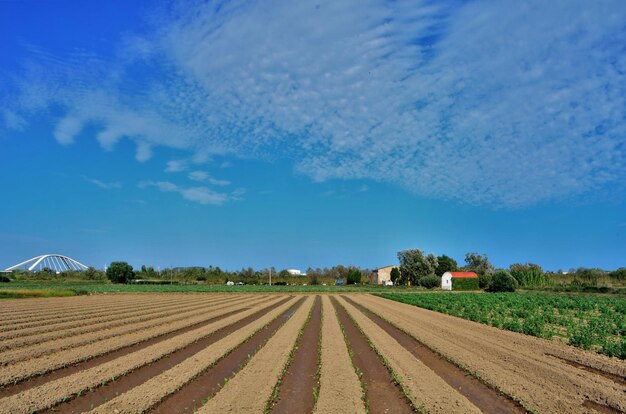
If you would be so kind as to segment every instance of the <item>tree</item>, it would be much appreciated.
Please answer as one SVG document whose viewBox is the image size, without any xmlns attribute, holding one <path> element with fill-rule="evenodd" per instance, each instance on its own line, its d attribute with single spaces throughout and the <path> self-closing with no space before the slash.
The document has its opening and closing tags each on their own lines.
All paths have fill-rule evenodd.
<svg viewBox="0 0 626 414">
<path fill-rule="evenodd" d="M 464 268 L 464 270 L 476 272 L 479 277 L 479 284 L 480 288 L 488 288 L 491 278 L 495 268 L 489 261 L 487 255 L 482 255 L 475 253 L 470 252 L 466 254 L 465 259 L 466 265 Z"/>
<path fill-rule="evenodd" d="M 134 278 L 134 274 L 132 266 L 125 262 L 112 262 L 106 271 L 107 278 L 115 283 L 127 283 Z"/>
<path fill-rule="evenodd" d="M 441 287 L 441 277 L 434 275 L 430 275 L 424 277 L 420 279 L 420 285 L 426 288 L 431 289 L 437 287 Z"/>
<path fill-rule="evenodd" d="M 393 283 L 395 285 L 399 283 L 401 277 L 399 269 L 397 267 L 393 267 L 390 273 L 390 276 L 391 280 Z"/>
<path fill-rule="evenodd" d="M 346 284 L 357 284 L 361 282 L 361 275 L 362 277 L 361 271 L 355 268 L 348 270 Z"/>
<path fill-rule="evenodd" d="M 514 264 L 510 265 L 509 270 L 511 274 L 517 281 L 519 286 L 535 286 L 542 287 L 546 285 L 548 281 L 544 272 L 540 266 L 532 263 L 526 264 Z"/>
<path fill-rule="evenodd" d="M 397 254 L 400 265 L 400 272 L 403 281 L 408 281 L 417 286 L 420 278 L 434 274 L 438 264 L 437 261 L 437 257 L 432 254 L 425 256 L 423 252 L 418 249 L 399 251 Z"/>
<path fill-rule="evenodd" d="M 438 276 L 442 276 L 446 272 L 452 272 L 457 270 L 458 268 L 457 262 L 452 258 L 444 254 L 445 255 L 438 256 L 437 259 L 438 264 L 436 268 L 435 274 Z"/>
<path fill-rule="evenodd" d="M 617 280 L 626 280 L 626 267 L 621 267 L 623 268 L 619 268 L 609 273 L 609 277 L 610 277 Z"/>
<path fill-rule="evenodd" d="M 512 276 L 510 272 L 506 270 L 496 270 L 491 277 L 491 280 L 486 290 L 489 292 L 514 292 L 518 286 L 516 279 Z"/>
<path fill-rule="evenodd" d="M 84 275 L 86 279 L 90 280 L 94 280 L 101 279 L 102 277 L 102 273 L 92 267 L 90 267 L 84 271 Z"/>
</svg>

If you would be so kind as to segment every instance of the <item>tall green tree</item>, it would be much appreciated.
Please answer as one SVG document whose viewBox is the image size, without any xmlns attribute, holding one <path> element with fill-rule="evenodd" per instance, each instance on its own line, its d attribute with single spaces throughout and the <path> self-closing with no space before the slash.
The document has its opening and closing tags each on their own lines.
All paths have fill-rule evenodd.
<svg viewBox="0 0 626 414">
<path fill-rule="evenodd" d="M 412 285 L 417 285 L 420 279 L 425 276 L 434 275 L 438 264 L 437 261 L 437 257 L 432 254 L 426 255 L 420 249 L 411 249 L 409 250 L 404 250 L 397 253 L 400 264 L 400 271 L 402 279 L 405 282 L 410 281 Z"/>
<path fill-rule="evenodd" d="M 472 271 L 477 273 L 479 277 L 479 287 L 484 289 L 488 287 L 495 269 L 494 265 L 490 262 L 486 254 L 481 255 L 481 254 L 471 252 L 466 254 L 465 259 L 466 265 L 463 269 L 467 271 Z"/>
<path fill-rule="evenodd" d="M 397 267 L 393 267 L 391 270 L 390 275 L 391 280 L 393 283 L 395 285 L 399 283 L 401 277 L 399 269 Z"/>
<path fill-rule="evenodd" d="M 127 283 L 134 278 L 134 274 L 132 266 L 125 262 L 112 262 L 106 271 L 107 278 L 115 283 Z"/>
<path fill-rule="evenodd" d="M 457 270 L 458 266 L 457 262 L 452 258 L 444 254 L 437 257 L 438 264 L 435 273 L 438 276 L 442 276 L 446 272 L 452 272 Z"/>
<path fill-rule="evenodd" d="M 346 279 L 346 284 L 357 284 L 361 282 L 361 280 L 362 274 L 360 270 L 355 268 L 351 268 L 348 272 Z"/>
</svg>

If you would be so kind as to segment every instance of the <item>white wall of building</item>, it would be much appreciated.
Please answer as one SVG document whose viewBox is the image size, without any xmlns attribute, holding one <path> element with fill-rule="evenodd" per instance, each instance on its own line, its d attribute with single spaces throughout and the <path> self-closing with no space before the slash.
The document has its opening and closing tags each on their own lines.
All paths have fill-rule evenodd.
<svg viewBox="0 0 626 414">
<path fill-rule="evenodd" d="M 442 276 L 441 281 L 442 279 L 442 284 L 441 286 L 442 290 L 452 290 L 452 274 L 449 272 L 445 272 Z"/>
</svg>

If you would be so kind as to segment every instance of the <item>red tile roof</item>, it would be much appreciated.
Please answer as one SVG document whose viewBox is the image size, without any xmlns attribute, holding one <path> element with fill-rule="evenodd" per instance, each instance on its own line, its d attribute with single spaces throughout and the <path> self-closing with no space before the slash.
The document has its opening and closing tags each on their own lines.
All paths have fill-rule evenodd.
<svg viewBox="0 0 626 414">
<path fill-rule="evenodd" d="M 474 272 L 450 272 L 453 278 L 478 278 L 478 275 Z"/>
</svg>

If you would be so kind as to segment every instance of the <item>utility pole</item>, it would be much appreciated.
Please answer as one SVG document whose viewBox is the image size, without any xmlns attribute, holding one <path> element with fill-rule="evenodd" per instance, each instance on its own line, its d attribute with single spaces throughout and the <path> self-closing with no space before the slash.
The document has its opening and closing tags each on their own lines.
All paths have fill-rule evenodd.
<svg viewBox="0 0 626 414">
<path fill-rule="evenodd" d="M 272 269 L 270 266 L 269 271 L 269 286 L 271 286 Z"/>
</svg>

